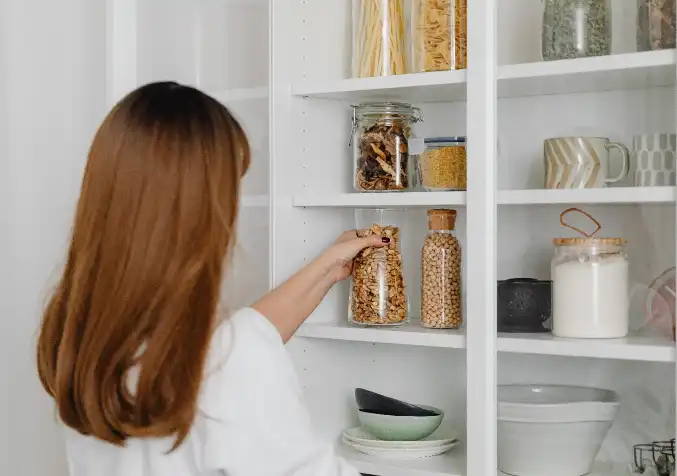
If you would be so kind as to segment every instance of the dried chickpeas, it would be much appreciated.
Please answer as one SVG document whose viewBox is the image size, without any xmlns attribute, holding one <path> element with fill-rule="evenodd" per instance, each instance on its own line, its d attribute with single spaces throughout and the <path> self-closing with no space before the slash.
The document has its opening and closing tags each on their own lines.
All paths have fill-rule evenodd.
<svg viewBox="0 0 677 476">
<path fill-rule="evenodd" d="M 360 252 L 354 260 L 350 303 L 351 311 L 351 322 L 363 325 L 397 325 L 405 322 L 407 315 L 407 304 L 402 267 L 402 259 L 399 246 L 399 228 L 391 226 L 382 226 L 374 224 L 368 229 L 357 231 L 360 237 L 375 235 L 390 238 L 390 244 L 382 248 L 367 248 Z"/>
<path fill-rule="evenodd" d="M 462 324 L 461 301 L 461 249 L 458 241 L 451 231 L 455 217 L 455 210 L 429 210 L 430 230 L 422 249 L 422 270 L 421 307 L 422 323 L 425 327 L 434 328 L 459 328 Z M 452 226 L 437 226 L 448 221 L 452 222 Z"/>
</svg>

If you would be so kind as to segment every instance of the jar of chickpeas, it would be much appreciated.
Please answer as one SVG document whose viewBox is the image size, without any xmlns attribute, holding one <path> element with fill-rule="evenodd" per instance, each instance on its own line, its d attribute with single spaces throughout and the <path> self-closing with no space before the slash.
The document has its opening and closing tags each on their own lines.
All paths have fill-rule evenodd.
<svg viewBox="0 0 677 476">
<path fill-rule="evenodd" d="M 422 265 L 421 310 L 422 326 L 430 328 L 458 329 L 462 326 L 461 298 L 461 250 L 459 242 L 453 233 L 455 228 L 456 210 L 433 209 L 428 211 L 429 230 L 422 249 Z"/>
</svg>

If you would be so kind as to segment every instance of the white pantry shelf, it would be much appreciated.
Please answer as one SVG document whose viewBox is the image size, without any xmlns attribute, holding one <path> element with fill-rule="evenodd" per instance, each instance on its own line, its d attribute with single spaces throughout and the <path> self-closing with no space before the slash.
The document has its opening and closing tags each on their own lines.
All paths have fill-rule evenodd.
<svg viewBox="0 0 677 476">
<path fill-rule="evenodd" d="M 625 338 L 617 339 L 569 339 L 556 337 L 550 334 L 506 334 L 500 333 L 497 342 L 497 350 L 501 352 L 581 357 L 654 362 L 675 362 L 675 343 L 668 338 L 631 335 Z"/>
<path fill-rule="evenodd" d="M 673 85 L 675 81 L 676 54 L 674 49 L 666 50 L 621 54 L 597 57 L 499 66 L 497 75 L 498 97 L 511 97 L 634 89 Z M 442 102 L 463 101 L 466 97 L 466 71 L 447 71 L 418 74 L 410 74 L 381 77 L 320 81 L 305 81 L 294 84 L 291 91 L 293 96 L 352 101 L 356 102 L 374 100 L 397 100 L 415 103 L 422 102 Z"/>
<path fill-rule="evenodd" d="M 449 71 L 366 78 L 358 78 L 328 81 L 306 81 L 292 85 L 292 95 L 296 96 L 362 102 L 374 100 L 400 100 L 410 102 L 441 102 L 462 101 L 466 99 L 466 70 Z"/>
<path fill-rule="evenodd" d="M 292 204 L 297 207 L 364 207 L 368 208 L 383 207 L 419 207 L 442 206 L 463 206 L 466 202 L 466 192 L 398 192 L 364 193 L 357 193 L 329 194 L 319 194 L 295 196 Z"/>
<path fill-rule="evenodd" d="M 630 204 L 653 203 L 670 203 L 675 201 L 675 187 L 617 187 L 613 188 L 575 189 L 546 189 L 524 190 L 499 190 L 497 200 L 500 205 L 555 204 Z"/>
<path fill-rule="evenodd" d="M 503 190 L 497 192 L 497 204 L 502 205 L 537 205 L 560 204 L 631 204 L 654 203 L 674 203 L 677 195 L 675 187 L 618 187 L 614 188 L 580 189 L 565 189 Z M 295 196 L 292 203 L 296 207 L 363 207 L 367 208 L 388 207 L 407 207 L 466 206 L 466 192 L 386 192 L 381 193 L 312 194 Z"/>
<path fill-rule="evenodd" d="M 383 459 L 363 454 L 339 442 L 337 452 L 354 466 L 360 473 L 375 476 L 464 476 L 466 472 L 465 456 L 462 447 L 456 447 L 446 454 L 428 458 L 409 460 Z"/>
<path fill-rule="evenodd" d="M 436 330 L 424 328 L 416 323 L 410 323 L 400 327 L 359 327 L 351 325 L 346 322 L 341 324 L 325 323 L 307 323 L 302 325 L 297 332 L 296 336 L 302 337 L 363 342 L 408 345 L 431 347 L 458 348 L 465 348 L 465 336 L 463 330 Z"/>
<path fill-rule="evenodd" d="M 550 334 L 516 334 L 500 333 L 497 340 L 497 348 L 498 352 L 549 355 L 656 362 L 675 362 L 675 343 L 668 338 L 631 335 L 621 339 L 568 339 L 555 337 Z M 307 323 L 301 326 L 295 335 L 299 337 L 346 341 L 462 349 L 466 347 L 464 330 L 438 330 L 422 328 L 415 320 L 401 327 L 358 327 L 345 323 L 336 324 L 326 323 Z"/>
</svg>

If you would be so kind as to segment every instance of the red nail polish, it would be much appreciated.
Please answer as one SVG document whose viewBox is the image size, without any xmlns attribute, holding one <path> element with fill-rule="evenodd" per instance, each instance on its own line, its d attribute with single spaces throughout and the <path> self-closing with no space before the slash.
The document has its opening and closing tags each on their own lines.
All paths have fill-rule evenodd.
<svg viewBox="0 0 677 476">
<path fill-rule="evenodd" d="M 389 244 L 391 240 L 387 237 L 383 237 L 382 240 L 383 243 L 388 244 Z"/>
</svg>

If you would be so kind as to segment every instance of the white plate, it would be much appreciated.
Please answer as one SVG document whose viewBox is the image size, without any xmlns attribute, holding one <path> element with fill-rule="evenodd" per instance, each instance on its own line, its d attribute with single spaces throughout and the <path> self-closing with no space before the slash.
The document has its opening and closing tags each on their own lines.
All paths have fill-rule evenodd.
<svg viewBox="0 0 677 476">
<path fill-rule="evenodd" d="M 458 444 L 458 441 L 442 446 L 422 449 L 400 448 L 383 448 L 361 445 L 343 438 L 343 443 L 351 447 L 357 451 L 371 456 L 392 459 L 415 459 L 426 458 L 439 455 L 445 453 Z"/>
<path fill-rule="evenodd" d="M 457 438 L 448 435 L 441 432 L 436 432 L 422 440 L 412 441 L 389 441 L 381 440 L 373 436 L 360 427 L 345 430 L 342 434 L 343 438 L 356 444 L 373 448 L 396 449 L 429 449 L 448 445 L 457 442 Z"/>
</svg>

